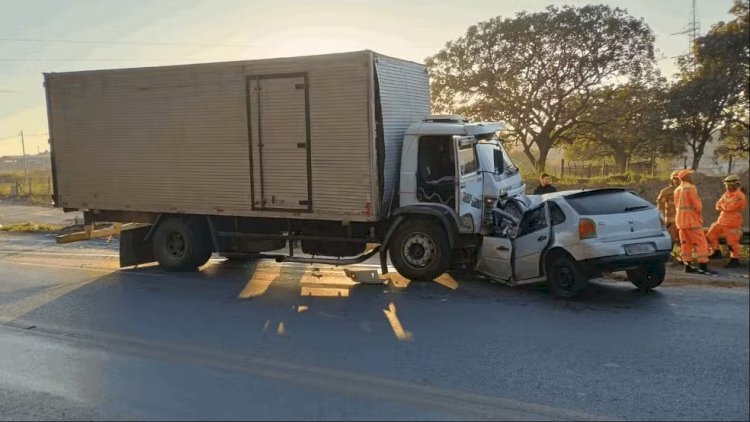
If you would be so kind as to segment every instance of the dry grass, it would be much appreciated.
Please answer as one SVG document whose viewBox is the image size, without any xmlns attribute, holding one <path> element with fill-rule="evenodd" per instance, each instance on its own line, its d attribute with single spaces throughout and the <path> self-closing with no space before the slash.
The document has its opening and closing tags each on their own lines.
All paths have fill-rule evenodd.
<svg viewBox="0 0 750 422">
<path fill-rule="evenodd" d="M 0 227 L 0 231 L 12 232 L 35 233 L 45 233 L 56 232 L 61 231 L 63 227 L 59 225 L 40 223 L 24 222 L 26 223 L 18 223 L 4 226 Z"/>
<path fill-rule="evenodd" d="M 51 193 L 51 182 L 49 172 L 40 170 L 31 170 L 29 173 L 29 180 L 31 184 L 31 195 L 27 193 L 28 187 L 25 177 L 24 172 L 12 172 L 0 173 L 0 197 L 5 197 L 10 196 L 13 186 L 18 182 L 21 190 L 18 196 L 25 197 L 31 196 L 31 198 L 37 197 L 41 198 L 48 203 Z"/>
</svg>

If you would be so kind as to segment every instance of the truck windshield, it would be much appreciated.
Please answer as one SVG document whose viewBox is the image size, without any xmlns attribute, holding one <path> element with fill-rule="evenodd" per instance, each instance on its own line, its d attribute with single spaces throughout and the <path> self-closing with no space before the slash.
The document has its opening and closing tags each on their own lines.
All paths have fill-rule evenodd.
<svg viewBox="0 0 750 422">
<path fill-rule="evenodd" d="M 501 148 L 502 153 L 502 157 L 505 163 L 505 168 L 504 170 L 509 173 L 518 173 L 519 169 L 513 163 L 504 148 Z"/>
<path fill-rule="evenodd" d="M 508 173 L 513 174 L 517 173 L 520 170 L 514 165 L 502 144 L 502 141 L 497 136 L 493 136 L 488 142 L 480 144 L 483 148 L 492 148 L 492 168 L 496 174 Z"/>
</svg>

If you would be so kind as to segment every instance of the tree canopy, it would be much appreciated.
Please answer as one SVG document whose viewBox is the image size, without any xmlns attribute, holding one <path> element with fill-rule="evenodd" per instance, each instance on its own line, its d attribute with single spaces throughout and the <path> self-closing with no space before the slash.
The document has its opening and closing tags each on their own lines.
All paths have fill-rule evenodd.
<svg viewBox="0 0 750 422">
<path fill-rule="evenodd" d="M 613 157 L 617 168 L 622 172 L 626 171 L 627 164 L 635 157 L 671 157 L 681 153 L 684 147 L 664 126 L 667 96 L 664 82 L 660 81 L 650 86 L 637 83 L 624 84 L 614 87 L 607 87 L 597 90 L 591 98 L 592 107 L 579 117 L 579 123 L 572 132 L 573 143 L 566 147 L 566 152 L 583 159 L 599 159 L 603 157 Z"/>
<path fill-rule="evenodd" d="M 748 22 L 748 0 L 736 0 L 730 12 L 737 17 L 728 23 L 720 22 L 712 27 L 706 35 L 697 39 L 693 48 L 695 53 L 690 57 L 684 58 L 679 62 L 680 70 L 677 76 L 677 82 L 673 85 L 669 107 L 672 126 L 683 137 L 684 141 L 694 154 L 691 168 L 697 169 L 705 150 L 706 144 L 718 133 L 723 132 L 729 136 L 723 137 L 730 143 L 724 151 L 736 150 L 737 138 L 730 135 L 737 132 L 730 127 L 735 126 L 746 133 L 750 128 L 748 116 L 748 84 L 750 80 L 750 26 Z"/>
<path fill-rule="evenodd" d="M 549 149 L 569 141 L 582 116 L 595 107 L 594 97 L 603 86 L 638 78 L 652 71 L 654 64 L 653 32 L 642 20 L 634 18 L 624 10 L 603 5 L 588 5 L 580 8 L 569 6 L 549 6 L 543 12 L 531 13 L 521 12 L 513 18 L 496 17 L 469 27 L 465 35 L 447 43 L 444 49 L 426 60 L 430 73 L 434 107 L 439 111 L 459 112 L 475 119 L 503 121 L 509 125 L 511 139 L 520 144 L 525 154 L 538 170 L 544 169 Z"/>
</svg>

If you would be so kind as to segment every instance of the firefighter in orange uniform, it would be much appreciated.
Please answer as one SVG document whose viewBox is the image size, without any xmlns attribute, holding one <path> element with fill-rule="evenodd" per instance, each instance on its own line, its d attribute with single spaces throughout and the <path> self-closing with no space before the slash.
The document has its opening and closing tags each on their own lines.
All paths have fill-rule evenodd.
<svg viewBox="0 0 750 422">
<path fill-rule="evenodd" d="M 681 247 L 681 257 L 685 267 L 685 272 L 692 272 L 711 273 L 707 267 L 709 257 L 708 244 L 703 229 L 702 203 L 695 186 L 692 181 L 692 170 L 684 169 L 677 174 L 681 182 L 680 186 L 675 189 L 674 196 L 676 212 L 675 222 L 678 229 Z M 694 248 L 696 253 L 696 259 L 699 265 L 699 270 L 692 265 Z"/>
<path fill-rule="evenodd" d="M 724 236 L 728 245 L 731 249 L 730 260 L 725 267 L 729 268 L 740 267 L 739 261 L 740 247 L 739 241 L 742 235 L 742 213 L 746 206 L 746 200 L 745 195 L 739 190 L 739 178 L 735 175 L 729 175 L 724 181 L 726 191 L 716 203 L 716 210 L 720 211 L 720 215 L 718 219 L 710 228 L 707 234 L 707 238 L 712 250 L 714 251 L 710 258 L 722 258 L 721 250 L 719 248 L 718 241 L 720 236 Z"/>
<path fill-rule="evenodd" d="M 660 191 L 656 199 L 657 207 L 661 214 L 664 222 L 667 228 L 668 232 L 672 238 L 673 243 L 679 243 L 679 233 L 675 225 L 675 213 L 674 192 L 680 183 L 678 176 L 679 171 L 673 171 L 670 178 L 670 185 Z"/>
</svg>

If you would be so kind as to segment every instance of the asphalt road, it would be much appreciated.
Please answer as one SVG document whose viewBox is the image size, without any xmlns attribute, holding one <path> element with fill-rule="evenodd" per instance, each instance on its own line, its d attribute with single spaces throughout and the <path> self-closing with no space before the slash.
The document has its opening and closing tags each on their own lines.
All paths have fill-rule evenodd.
<svg viewBox="0 0 750 422">
<path fill-rule="evenodd" d="M 153 266 L 118 271 L 116 245 L 102 241 L 55 246 L 50 236 L 0 234 L 0 419 L 411 419 L 420 420 L 533 419 L 748 420 L 749 345 L 748 289 L 668 285 L 643 295 L 626 283 L 598 280 L 576 301 L 553 300 L 542 284 L 511 288 L 462 275 L 446 276 L 434 283 L 408 283 L 395 279 L 384 285 L 357 284 L 340 269 L 323 266 L 281 265 L 266 260 L 246 265 L 213 259 L 200 273 L 168 274 Z"/>
</svg>

